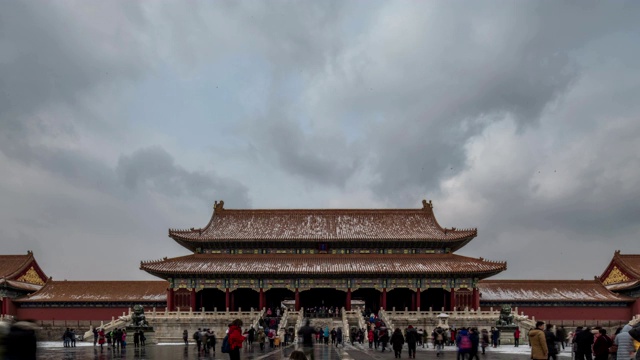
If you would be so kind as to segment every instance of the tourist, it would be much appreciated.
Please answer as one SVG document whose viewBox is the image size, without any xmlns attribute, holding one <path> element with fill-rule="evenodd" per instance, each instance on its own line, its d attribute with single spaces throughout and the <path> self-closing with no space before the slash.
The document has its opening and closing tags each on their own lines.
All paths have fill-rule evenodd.
<svg viewBox="0 0 640 360">
<path fill-rule="evenodd" d="M 139 330 L 139 334 L 140 342 L 141 346 L 145 346 L 146 337 L 142 329 Z"/>
<path fill-rule="evenodd" d="M 247 336 L 247 341 L 249 346 L 253 346 L 252 345 L 255 339 L 256 332 L 254 328 L 252 327 L 249 328 Z"/>
<path fill-rule="evenodd" d="M 472 346 L 472 344 L 469 332 L 466 328 L 461 328 L 457 333 L 456 340 L 456 344 L 458 348 L 457 357 L 458 360 L 463 360 L 466 354 L 470 354 Z"/>
<path fill-rule="evenodd" d="M 99 328 L 98 333 L 98 344 L 100 345 L 101 351 L 103 348 L 103 346 L 105 342 L 105 332 L 103 328 Z"/>
<path fill-rule="evenodd" d="M 381 327 L 380 330 L 380 335 L 379 335 L 381 346 L 382 347 L 381 352 L 383 352 L 386 350 L 387 344 L 389 340 L 389 336 L 388 331 L 386 327 Z"/>
<path fill-rule="evenodd" d="M 596 360 L 607 360 L 609 356 L 609 349 L 613 344 L 611 338 L 607 335 L 607 331 L 601 327 L 599 330 L 599 335 L 596 339 L 593 345 L 593 352 Z"/>
<path fill-rule="evenodd" d="M 197 331 L 194 332 L 193 336 L 192 336 L 196 343 L 196 348 L 197 346 L 198 354 L 201 350 L 201 328 L 198 328 Z"/>
<path fill-rule="evenodd" d="M 470 331 L 469 335 L 471 342 L 471 346 L 469 360 L 473 360 L 475 358 L 479 360 L 478 353 L 479 341 L 480 343 L 478 329 L 473 327 Z"/>
<path fill-rule="evenodd" d="M 615 338 L 615 345 L 617 345 L 617 360 L 626 360 L 633 359 L 635 353 L 634 340 L 628 332 L 634 327 L 628 324 L 623 327 L 621 331 Z"/>
<path fill-rule="evenodd" d="M 70 330 L 71 329 L 67 328 L 66 329 L 64 332 L 62 337 L 63 341 L 63 346 L 65 347 L 69 347 L 70 343 L 70 336 L 69 334 Z"/>
<path fill-rule="evenodd" d="M 529 342 L 531 349 L 531 359 L 536 360 L 548 360 L 549 355 L 548 350 L 545 334 L 543 330 L 545 323 L 541 321 L 537 321 L 534 329 L 530 330 L 528 334 Z"/>
<path fill-rule="evenodd" d="M 268 337 L 270 348 L 273 349 L 274 347 L 275 338 L 276 334 L 274 329 L 269 329 L 268 333 Z"/>
<path fill-rule="evenodd" d="M 406 331 L 406 334 L 405 339 L 407 343 L 408 348 L 409 358 L 415 358 L 416 349 L 416 345 L 418 340 L 418 332 L 414 329 L 412 325 L 409 325 Z"/>
<path fill-rule="evenodd" d="M 304 353 L 304 352 L 298 350 L 294 350 L 290 355 L 289 359 L 292 360 L 307 360 L 307 358 Z"/>
<path fill-rule="evenodd" d="M 125 329 L 123 329 L 122 328 L 120 337 L 123 350 L 126 346 L 126 342 L 127 334 Z"/>
<path fill-rule="evenodd" d="M 376 327 L 374 330 L 374 347 L 377 351 L 379 344 L 379 337 L 380 333 L 379 328 Z"/>
<path fill-rule="evenodd" d="M 445 338 L 444 331 L 441 327 L 437 327 L 434 331 L 433 333 L 434 343 L 434 347 L 436 350 L 436 356 L 439 357 L 442 352 L 444 346 Z"/>
<path fill-rule="evenodd" d="M 73 329 L 71 329 L 69 334 L 70 336 L 70 346 L 72 347 L 76 347 L 76 337 L 75 330 Z"/>
<path fill-rule="evenodd" d="M 374 332 L 371 328 L 368 332 L 369 349 L 370 348 L 371 349 L 373 348 L 374 338 Z"/>
<path fill-rule="evenodd" d="M 328 326 L 325 326 L 325 328 L 323 334 L 324 342 L 326 346 L 327 344 L 328 346 L 329 342 L 330 331 Z"/>
<path fill-rule="evenodd" d="M 245 338 L 242 334 L 241 327 L 243 323 L 241 319 L 236 319 L 229 325 L 228 340 L 230 349 L 229 354 L 230 360 L 240 360 L 240 350 L 245 339 Z"/>
<path fill-rule="evenodd" d="M 185 346 L 188 346 L 188 331 L 186 328 L 183 332 L 183 339 Z"/>
<path fill-rule="evenodd" d="M 210 330 L 209 333 L 207 345 L 212 351 L 212 354 L 215 355 L 217 342 L 217 339 L 214 331 Z"/>
<path fill-rule="evenodd" d="M 575 337 L 576 348 L 575 359 L 580 360 L 586 359 L 587 360 L 592 360 L 592 346 L 594 342 L 594 335 L 589 327 L 587 327 L 581 331 L 577 331 Z"/>
<path fill-rule="evenodd" d="M 394 351 L 395 357 L 396 358 L 401 358 L 401 353 L 405 340 L 400 329 L 396 328 L 390 339 L 390 344 Z"/>
<path fill-rule="evenodd" d="M 138 348 L 139 346 L 139 333 L 138 331 L 134 331 L 134 348 Z"/>
<path fill-rule="evenodd" d="M 556 344 L 557 340 L 554 332 L 553 331 L 553 325 L 547 323 L 545 333 L 545 338 L 547 345 L 548 353 L 548 357 L 554 359 L 552 360 L 557 360 L 557 356 L 558 350 L 557 352 Z"/>
<path fill-rule="evenodd" d="M 489 338 L 489 333 L 487 329 L 486 328 L 481 330 L 481 343 L 482 353 L 484 356 L 486 348 L 489 346 L 490 339 Z"/>
<path fill-rule="evenodd" d="M 303 350 L 305 354 L 310 353 L 310 358 L 314 360 L 313 341 L 313 335 L 316 334 L 316 330 L 310 325 L 310 321 L 307 319 L 304 326 L 301 327 L 298 331 L 298 335 L 302 337 Z"/>
<path fill-rule="evenodd" d="M 514 334 L 514 345 L 515 347 L 519 347 L 519 343 L 520 335 L 521 335 L 519 327 L 515 329 Z"/>
<path fill-rule="evenodd" d="M 93 328 L 93 329 L 92 333 L 93 331 L 94 341 L 94 346 L 96 346 L 98 338 L 98 332 L 97 328 Z"/>
<path fill-rule="evenodd" d="M 420 328 L 417 332 L 417 340 L 416 338 L 417 344 L 418 346 L 422 346 L 424 349 L 425 345 L 425 334 L 422 328 Z M 428 349 L 428 345 L 427 343 L 427 347 Z"/>
<path fill-rule="evenodd" d="M 334 345 L 336 340 L 336 330 L 337 329 L 333 328 L 330 333 L 331 339 L 331 344 Z"/>
<path fill-rule="evenodd" d="M 261 352 L 262 350 L 263 352 L 265 345 L 266 339 L 266 335 L 262 327 L 260 327 L 257 334 L 257 340 L 259 344 Z"/>
<path fill-rule="evenodd" d="M 36 333 L 37 325 L 29 321 L 19 321 L 12 324 L 4 340 L 5 346 L 6 346 L 4 355 L 7 360 L 17 359 L 36 360 L 37 344 Z"/>
<path fill-rule="evenodd" d="M 565 348 L 565 344 L 567 340 L 567 333 L 563 326 L 562 325 L 556 328 L 556 340 L 560 343 L 557 345 L 561 345 L 557 348 L 560 349 L 560 347 L 563 351 Z"/>
<path fill-rule="evenodd" d="M 343 337 L 342 328 L 339 327 L 336 331 L 336 347 L 343 343 Z"/>
</svg>

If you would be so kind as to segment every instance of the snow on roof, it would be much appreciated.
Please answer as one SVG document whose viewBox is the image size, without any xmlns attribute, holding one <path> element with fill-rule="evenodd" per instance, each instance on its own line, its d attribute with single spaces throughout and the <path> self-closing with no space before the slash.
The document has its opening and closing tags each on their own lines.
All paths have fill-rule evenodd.
<svg viewBox="0 0 640 360">
<path fill-rule="evenodd" d="M 57 281 L 49 280 L 42 289 L 26 297 L 21 298 L 15 302 L 162 302 L 166 301 L 166 293 L 168 286 L 167 281 Z"/>
<path fill-rule="evenodd" d="M 482 280 L 478 285 L 481 296 L 481 301 L 486 302 L 509 302 L 530 301 L 553 302 L 629 302 L 635 300 L 628 297 L 615 294 L 610 291 L 597 280 Z"/>
</svg>

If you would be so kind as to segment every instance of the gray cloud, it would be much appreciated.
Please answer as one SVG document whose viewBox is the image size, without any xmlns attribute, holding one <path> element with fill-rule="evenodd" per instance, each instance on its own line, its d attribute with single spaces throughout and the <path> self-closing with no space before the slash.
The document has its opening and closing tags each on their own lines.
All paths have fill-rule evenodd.
<svg viewBox="0 0 640 360">
<path fill-rule="evenodd" d="M 365 5 L 341 2 L 221 2 L 159 3 L 112 2 L 2 3 L 0 7 L 0 163 L 6 175 L 0 178 L 0 195 L 9 206 L 0 206 L 1 252 L 24 252 L 29 245 L 53 275 L 78 279 L 77 270 L 64 267 L 79 253 L 76 248 L 123 259 L 126 268 L 101 272 L 99 278 L 131 278 L 140 259 L 175 255 L 181 249 L 166 238 L 166 228 L 201 226 L 209 219 L 211 201 L 223 198 L 229 207 L 360 206 L 416 207 L 423 197 L 436 199 L 437 214 L 445 226 L 479 226 L 481 235 L 462 252 L 510 261 L 509 277 L 580 277 L 616 247 L 631 252 L 638 232 L 638 124 L 638 2 L 595 2 L 492 4 L 369 2 Z M 159 98 L 181 107 L 175 114 L 163 114 Z M 538 270 L 535 255 L 561 265 Z M 46 240 L 55 239 L 61 245 L 52 252 Z M 86 258 L 81 265 L 89 268 L 95 259 Z M 120 254 L 126 245 L 133 251 Z"/>
</svg>

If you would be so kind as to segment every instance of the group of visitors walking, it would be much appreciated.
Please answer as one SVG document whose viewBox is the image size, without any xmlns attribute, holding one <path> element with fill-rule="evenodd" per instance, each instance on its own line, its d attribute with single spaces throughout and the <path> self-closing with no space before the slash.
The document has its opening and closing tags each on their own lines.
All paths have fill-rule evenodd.
<svg viewBox="0 0 640 360">
<path fill-rule="evenodd" d="M 630 323 L 621 328 L 618 328 L 614 334 L 608 334 L 607 330 L 601 327 L 592 328 L 579 326 L 575 331 L 566 338 L 562 337 L 562 332 L 553 332 L 553 325 L 538 321 L 535 328 L 530 331 L 528 335 L 531 348 L 531 359 L 538 360 L 557 359 L 557 355 L 564 346 L 567 340 L 571 342 L 574 359 L 579 360 L 640 360 L 640 322 L 636 321 Z"/>
</svg>

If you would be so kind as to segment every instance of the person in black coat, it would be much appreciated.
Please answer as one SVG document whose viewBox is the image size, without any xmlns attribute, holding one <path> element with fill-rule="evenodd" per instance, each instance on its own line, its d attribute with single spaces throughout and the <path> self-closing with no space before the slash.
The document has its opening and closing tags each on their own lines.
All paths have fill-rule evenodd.
<svg viewBox="0 0 640 360">
<path fill-rule="evenodd" d="M 407 343 L 408 347 L 409 354 L 409 358 L 414 358 L 415 360 L 416 347 L 419 337 L 418 333 L 415 328 L 413 328 L 410 324 L 406 330 L 406 334 L 405 339 Z"/>
<path fill-rule="evenodd" d="M 394 351 L 396 359 L 397 358 L 401 358 L 401 353 L 405 340 L 400 329 L 396 328 L 390 339 L 390 344 L 392 347 Z"/>
<path fill-rule="evenodd" d="M 555 334 L 553 331 L 553 325 L 547 323 L 545 333 L 544 331 L 548 350 L 548 356 L 554 360 L 557 360 L 557 350 L 556 343 L 557 339 Z"/>
<path fill-rule="evenodd" d="M 576 349 L 576 353 L 575 360 L 592 360 L 592 349 L 591 347 L 594 342 L 594 336 L 592 332 L 590 327 L 586 327 L 581 331 L 577 333 L 575 337 Z"/>
<path fill-rule="evenodd" d="M 480 340 L 478 329 L 474 327 L 470 330 L 469 335 L 472 345 L 472 346 L 469 353 L 469 360 L 473 360 L 475 358 L 479 360 L 478 351 Z"/>
</svg>

